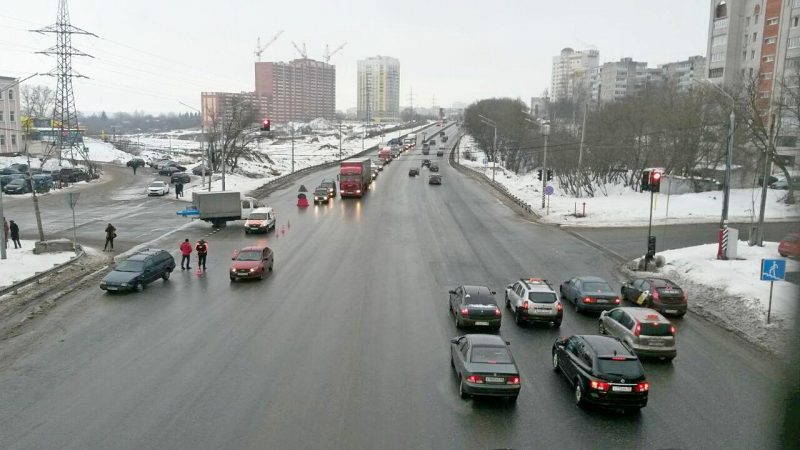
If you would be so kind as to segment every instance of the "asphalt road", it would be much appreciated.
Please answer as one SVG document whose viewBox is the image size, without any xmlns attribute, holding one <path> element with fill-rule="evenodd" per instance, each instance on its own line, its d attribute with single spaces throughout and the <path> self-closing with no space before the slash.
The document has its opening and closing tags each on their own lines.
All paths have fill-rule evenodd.
<svg viewBox="0 0 800 450">
<path fill-rule="evenodd" d="M 408 178 L 408 168 L 420 164 L 419 149 L 388 165 L 366 197 L 298 210 L 294 205 L 297 185 L 315 186 L 319 179 L 336 175 L 334 169 L 307 177 L 267 200 L 278 211 L 278 233 L 246 237 L 238 222 L 216 232 L 200 222 L 163 241 L 162 246 L 176 250 L 180 238 L 210 239 L 209 272 L 175 272 L 168 282 L 158 281 L 137 295 L 106 295 L 95 285 L 78 292 L 88 306 L 59 318 L 42 318 L 53 330 L 0 374 L 0 448 L 475 448 L 775 448 L 779 364 L 704 321 L 690 316 L 678 321 L 678 358 L 671 364 L 648 362 L 644 366 L 652 387 L 649 406 L 636 416 L 576 408 L 567 382 L 550 369 L 550 347 L 559 335 L 597 332 L 597 318 L 566 310 L 562 329 L 518 328 L 506 313 L 500 334 L 509 341 L 522 373 L 522 392 L 516 407 L 501 401 L 462 400 L 449 365 L 449 338 L 459 333 L 447 311 L 447 291 L 460 283 L 485 284 L 498 291 L 498 303 L 503 302 L 502 288 L 517 277 L 542 276 L 556 283 L 577 274 L 595 274 L 613 280 L 615 263 L 605 254 L 562 230 L 525 221 L 475 182 L 459 174 L 440 157 L 443 186 L 428 186 L 426 168 L 418 178 Z M 256 242 L 267 242 L 275 251 L 275 272 L 263 282 L 229 283 L 227 273 L 233 249 Z"/>
</svg>

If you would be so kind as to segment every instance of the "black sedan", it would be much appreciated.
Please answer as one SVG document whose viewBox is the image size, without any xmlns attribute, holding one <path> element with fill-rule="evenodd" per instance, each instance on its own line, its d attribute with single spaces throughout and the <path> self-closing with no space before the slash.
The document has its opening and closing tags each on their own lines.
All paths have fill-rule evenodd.
<svg viewBox="0 0 800 450">
<path fill-rule="evenodd" d="M 685 315 L 688 307 L 688 294 L 674 282 L 666 278 L 660 277 L 645 277 L 633 279 L 623 284 L 621 290 L 621 295 L 623 299 L 638 305 L 654 309 L 663 314 L 677 315 L 679 317 Z"/>
<path fill-rule="evenodd" d="M 441 185 L 442 183 L 442 176 L 437 173 L 429 175 L 429 184 L 434 185 Z"/>
<path fill-rule="evenodd" d="M 602 278 L 591 276 L 579 276 L 563 282 L 560 286 L 560 292 L 562 299 L 570 301 L 574 303 L 575 312 L 590 311 L 598 311 L 609 310 L 619 306 L 621 300 L 612 289 L 608 282 Z"/>
<path fill-rule="evenodd" d="M 468 327 L 487 328 L 495 330 L 499 330 L 501 326 L 501 311 L 494 298 L 495 292 L 484 286 L 473 286 L 465 285 L 449 291 L 450 296 L 449 301 L 449 310 L 453 317 L 457 328 Z"/>
<path fill-rule="evenodd" d="M 7 194 L 25 194 L 31 192 L 30 181 L 27 179 L 21 178 L 12 180 L 3 187 L 3 192 Z"/>
<path fill-rule="evenodd" d="M 192 173 L 195 175 L 203 175 L 204 172 L 207 176 L 211 174 L 211 169 L 202 165 L 199 165 L 192 168 Z"/>
<path fill-rule="evenodd" d="M 145 166 L 145 162 L 143 159 L 139 158 L 134 158 L 128 161 L 127 160 L 126 166 L 131 168 L 136 167 L 136 168 Z"/>
<path fill-rule="evenodd" d="M 592 335 L 574 335 L 557 339 L 553 344 L 551 357 L 554 370 L 563 374 L 573 387 L 574 400 L 579 407 L 590 404 L 621 409 L 625 411 L 636 411 L 647 405 L 650 386 L 646 379 L 642 365 L 632 349 L 615 337 Z"/>
<path fill-rule="evenodd" d="M 181 172 L 181 171 L 178 167 L 172 166 L 163 166 L 158 172 L 159 175 L 167 176 L 171 176 L 176 173 Z"/>
<path fill-rule="evenodd" d="M 410 177 L 413 177 L 419 175 L 419 169 L 415 168 L 410 168 L 408 173 Z"/>
<path fill-rule="evenodd" d="M 433 172 L 439 172 L 439 167 L 438 165 L 434 163 L 430 163 L 429 168 L 430 171 Z"/>
<path fill-rule="evenodd" d="M 451 364 L 459 381 L 459 391 L 462 398 L 477 396 L 506 397 L 512 402 L 516 401 L 521 388 L 519 371 L 507 343 L 497 335 L 470 334 L 451 339 Z"/>
</svg>

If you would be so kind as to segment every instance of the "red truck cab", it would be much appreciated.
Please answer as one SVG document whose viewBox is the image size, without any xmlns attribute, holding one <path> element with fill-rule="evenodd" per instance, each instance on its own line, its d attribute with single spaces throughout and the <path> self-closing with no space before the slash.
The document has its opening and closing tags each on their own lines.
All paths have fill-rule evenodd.
<svg viewBox="0 0 800 450">
<path fill-rule="evenodd" d="M 371 160 L 368 158 L 353 158 L 341 162 L 339 177 L 340 197 L 362 197 L 368 189 L 372 179 L 371 166 Z"/>
</svg>

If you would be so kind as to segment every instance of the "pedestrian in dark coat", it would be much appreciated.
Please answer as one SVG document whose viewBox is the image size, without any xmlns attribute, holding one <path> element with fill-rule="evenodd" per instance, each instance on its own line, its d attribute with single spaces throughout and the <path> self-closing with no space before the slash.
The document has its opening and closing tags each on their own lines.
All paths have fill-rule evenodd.
<svg viewBox="0 0 800 450">
<path fill-rule="evenodd" d="M 9 226 L 10 233 L 11 239 L 14 244 L 14 248 L 22 248 L 19 237 L 19 228 L 17 224 L 11 219 Z"/>
<path fill-rule="evenodd" d="M 104 248 L 104 252 L 110 247 L 110 251 L 113 251 L 113 241 L 116 236 L 116 228 L 109 222 L 105 230 L 106 238 Z"/>
<path fill-rule="evenodd" d="M 204 239 L 200 239 L 198 243 L 196 244 L 195 249 L 198 255 L 198 268 L 201 267 L 204 271 L 206 268 L 206 259 L 208 251 L 208 244 Z"/>
<path fill-rule="evenodd" d="M 180 197 L 182 185 L 180 183 L 176 183 L 175 186 L 175 194 L 177 200 Z"/>
</svg>

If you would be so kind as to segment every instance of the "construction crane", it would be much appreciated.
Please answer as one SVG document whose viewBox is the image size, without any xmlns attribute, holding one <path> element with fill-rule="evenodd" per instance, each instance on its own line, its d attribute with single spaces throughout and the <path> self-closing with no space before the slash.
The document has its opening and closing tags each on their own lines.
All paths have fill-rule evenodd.
<svg viewBox="0 0 800 450">
<path fill-rule="evenodd" d="M 302 43 L 302 50 L 293 40 L 291 43 L 301 56 L 305 59 L 307 58 L 306 45 L 305 43 Z"/>
<path fill-rule="evenodd" d="M 335 49 L 333 51 L 329 51 L 329 48 L 327 44 L 326 45 L 325 52 L 323 56 L 324 58 L 325 63 L 329 63 L 331 57 L 343 49 L 347 42 L 344 42 Z"/>
<path fill-rule="evenodd" d="M 261 56 L 264 51 L 272 44 L 273 44 L 284 31 L 282 30 L 277 33 L 266 43 L 262 47 L 260 38 L 258 36 L 256 49 L 254 53 L 260 63 L 261 61 Z"/>
</svg>

